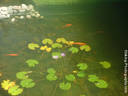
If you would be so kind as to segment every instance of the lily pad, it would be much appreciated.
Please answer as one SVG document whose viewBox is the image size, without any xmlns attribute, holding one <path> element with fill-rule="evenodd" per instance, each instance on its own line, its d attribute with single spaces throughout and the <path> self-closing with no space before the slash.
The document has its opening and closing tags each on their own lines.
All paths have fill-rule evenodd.
<svg viewBox="0 0 128 96">
<path fill-rule="evenodd" d="M 54 81 L 58 79 L 58 78 L 55 74 L 51 74 L 51 73 L 47 75 L 46 78 L 46 79 L 50 81 Z"/>
<path fill-rule="evenodd" d="M 54 68 L 50 68 L 46 71 L 51 74 L 55 74 L 56 72 L 56 70 Z"/>
<path fill-rule="evenodd" d="M 10 80 L 3 80 L 2 84 L 1 82 L 1 87 L 5 90 L 7 90 L 11 87 L 15 85 L 15 82 L 10 82 Z"/>
<path fill-rule="evenodd" d="M 95 82 L 99 80 L 99 78 L 95 75 L 88 75 L 88 81 L 93 82 Z"/>
<path fill-rule="evenodd" d="M 77 74 L 77 76 L 81 78 L 85 77 L 85 73 L 83 71 L 79 71 Z"/>
<path fill-rule="evenodd" d="M 29 43 L 28 46 L 29 49 L 32 50 L 36 50 L 34 49 L 41 47 L 37 44 L 33 43 Z"/>
<path fill-rule="evenodd" d="M 69 47 L 69 51 L 71 51 L 74 55 L 74 53 L 78 53 L 79 51 L 79 49 L 75 47 L 71 47 L 70 49 Z"/>
<path fill-rule="evenodd" d="M 62 57 L 60 52 L 52 52 L 52 56 L 58 56 L 58 58 L 61 58 Z"/>
<path fill-rule="evenodd" d="M 52 44 L 52 48 L 62 48 L 63 47 L 62 44 L 57 43 L 53 43 L 55 44 Z"/>
<path fill-rule="evenodd" d="M 22 93 L 23 91 L 23 89 L 21 87 L 20 89 L 18 85 L 16 85 L 14 86 L 10 88 L 9 87 L 8 93 L 12 95 L 12 96 L 16 96 Z"/>
<path fill-rule="evenodd" d="M 106 69 L 107 69 L 111 67 L 111 63 L 107 61 L 100 61 L 102 62 L 98 62 Z"/>
<path fill-rule="evenodd" d="M 89 45 L 82 45 L 84 46 L 80 46 L 80 50 L 86 50 L 84 51 L 89 52 L 91 49 Z"/>
<path fill-rule="evenodd" d="M 63 90 L 69 90 L 71 87 L 71 83 L 67 82 L 68 83 L 63 82 L 59 84 L 59 87 Z"/>
<path fill-rule="evenodd" d="M 70 75 L 66 75 L 65 78 L 69 81 L 74 81 L 76 79 L 74 75 L 72 74 L 68 74 Z"/>
<path fill-rule="evenodd" d="M 35 84 L 32 79 L 25 79 L 21 81 L 20 84 L 22 87 L 27 88 L 31 88 L 35 86 Z"/>
<path fill-rule="evenodd" d="M 56 42 L 61 43 L 66 43 L 68 41 L 64 38 L 58 38 L 57 37 Z"/>
<path fill-rule="evenodd" d="M 50 39 L 47 38 L 43 40 L 42 43 L 45 44 L 51 44 L 49 45 L 53 44 L 53 41 Z"/>
<path fill-rule="evenodd" d="M 103 80 L 99 80 L 94 84 L 99 88 L 107 88 L 108 86 L 107 82 Z"/>
<path fill-rule="evenodd" d="M 19 79 L 27 79 L 29 77 L 27 76 L 28 72 L 23 72 L 25 71 L 21 72 L 17 72 L 16 74 L 16 77 Z"/>
<path fill-rule="evenodd" d="M 27 63 L 29 67 L 36 67 L 34 66 L 40 63 L 36 60 L 34 59 L 29 59 L 25 62 Z"/>
<path fill-rule="evenodd" d="M 85 63 L 81 63 L 77 64 L 77 66 L 81 71 L 82 69 L 82 71 L 87 69 L 88 67 L 89 66 Z"/>
</svg>

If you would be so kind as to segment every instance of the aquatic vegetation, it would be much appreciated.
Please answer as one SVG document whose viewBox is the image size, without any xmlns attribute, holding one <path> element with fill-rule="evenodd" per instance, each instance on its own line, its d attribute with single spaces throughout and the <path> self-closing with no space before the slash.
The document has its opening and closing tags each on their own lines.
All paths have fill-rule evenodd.
<svg viewBox="0 0 128 96">
<path fill-rule="evenodd" d="M 49 47 L 45 45 L 46 46 L 41 46 L 40 49 L 41 50 L 43 51 L 47 49 Z"/>
<path fill-rule="evenodd" d="M 57 71 L 53 68 L 48 68 L 47 72 L 51 74 L 55 74 L 56 72 Z"/>
<path fill-rule="evenodd" d="M 58 43 L 64 43 L 64 44 L 68 41 L 64 38 L 57 38 L 56 41 Z"/>
<path fill-rule="evenodd" d="M 84 71 L 79 71 L 77 74 L 77 76 L 81 78 L 85 77 L 85 75 Z"/>
<path fill-rule="evenodd" d="M 67 41 L 66 44 L 70 46 L 73 45 L 74 41 Z"/>
<path fill-rule="evenodd" d="M 52 50 L 52 48 L 46 48 L 46 52 L 51 52 Z"/>
<path fill-rule="evenodd" d="M 61 53 L 62 58 L 63 57 L 67 55 L 65 53 Z"/>
<path fill-rule="evenodd" d="M 58 77 L 54 74 L 51 73 L 47 75 L 46 78 L 46 79 L 50 81 L 54 81 L 58 79 Z"/>
<path fill-rule="evenodd" d="M 87 96 L 85 94 L 81 94 L 80 96 Z"/>
<path fill-rule="evenodd" d="M 52 45 L 53 43 L 54 42 L 50 39 L 47 38 L 43 40 L 42 41 L 43 44 L 47 44 Z"/>
<path fill-rule="evenodd" d="M 35 84 L 32 79 L 25 79 L 21 81 L 20 84 L 22 87 L 27 88 L 31 88 L 35 86 Z"/>
<path fill-rule="evenodd" d="M 23 91 L 23 89 L 21 87 L 20 89 L 18 85 L 16 85 L 14 86 L 10 88 L 9 87 L 8 93 L 12 95 L 12 96 L 16 96 L 22 93 Z"/>
<path fill-rule="evenodd" d="M 40 63 L 36 60 L 34 59 L 29 59 L 25 62 L 27 63 L 29 67 L 36 67 L 34 66 Z"/>
<path fill-rule="evenodd" d="M 77 68 L 78 66 L 79 70 L 83 70 L 82 71 L 87 69 L 88 67 L 89 66 L 85 63 L 79 63 L 78 65 L 77 63 Z"/>
<path fill-rule="evenodd" d="M 80 46 L 80 50 L 86 50 L 84 51 L 89 52 L 91 49 L 89 45 L 82 45 L 84 46 Z"/>
<path fill-rule="evenodd" d="M 34 49 L 41 47 L 37 44 L 33 43 L 29 43 L 28 46 L 29 49 L 32 50 L 36 50 Z"/>
<path fill-rule="evenodd" d="M 69 47 L 69 51 L 71 51 L 73 53 L 78 53 L 79 51 L 79 49 L 75 47 L 71 47 L 70 49 Z"/>
<path fill-rule="evenodd" d="M 107 82 L 103 80 L 99 80 L 94 84 L 99 88 L 107 88 L 108 86 Z"/>
<path fill-rule="evenodd" d="M 17 72 L 16 75 L 17 78 L 22 80 L 23 79 L 27 79 L 28 78 L 27 74 L 29 73 L 24 71 L 22 72 Z"/>
<path fill-rule="evenodd" d="M 53 43 L 52 46 L 52 48 L 62 48 L 64 46 L 61 44 L 57 43 Z"/>
<path fill-rule="evenodd" d="M 107 61 L 100 61 L 102 62 L 98 62 L 106 69 L 107 69 L 111 67 L 111 63 Z"/>
<path fill-rule="evenodd" d="M 93 82 L 95 82 L 99 80 L 99 79 L 100 78 L 95 75 L 88 75 L 88 81 Z"/>
<path fill-rule="evenodd" d="M 3 80 L 1 84 L 1 87 L 5 90 L 7 90 L 11 87 L 15 85 L 15 82 L 11 82 L 10 80 Z"/>
<path fill-rule="evenodd" d="M 52 52 L 52 55 L 53 59 L 57 59 L 62 57 L 60 52 Z"/>
<path fill-rule="evenodd" d="M 71 83 L 67 82 L 68 83 L 63 82 L 59 84 L 60 89 L 65 90 L 69 90 L 71 87 Z"/>
<path fill-rule="evenodd" d="M 73 74 L 69 74 L 64 77 L 69 81 L 74 81 L 76 79 L 74 75 Z"/>
</svg>

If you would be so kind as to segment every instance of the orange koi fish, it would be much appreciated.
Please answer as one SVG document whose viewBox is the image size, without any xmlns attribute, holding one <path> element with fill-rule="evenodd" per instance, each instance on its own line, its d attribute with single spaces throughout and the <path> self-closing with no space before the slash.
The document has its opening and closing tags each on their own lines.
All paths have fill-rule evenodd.
<svg viewBox="0 0 128 96">
<path fill-rule="evenodd" d="M 75 42 L 71 44 L 75 45 L 86 45 L 86 43 L 77 42 Z"/>
<path fill-rule="evenodd" d="M 71 27 L 73 25 L 71 24 L 66 24 L 66 26 L 65 24 L 63 28 Z"/>
<path fill-rule="evenodd" d="M 5 56 L 18 56 L 18 54 L 5 54 Z"/>
</svg>

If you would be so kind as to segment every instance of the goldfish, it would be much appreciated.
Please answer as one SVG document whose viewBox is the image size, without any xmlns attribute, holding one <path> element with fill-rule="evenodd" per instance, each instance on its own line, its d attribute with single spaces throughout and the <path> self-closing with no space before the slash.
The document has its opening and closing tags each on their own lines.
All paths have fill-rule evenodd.
<svg viewBox="0 0 128 96">
<path fill-rule="evenodd" d="M 16 54 L 5 54 L 5 56 L 18 56 L 17 52 Z"/>
<path fill-rule="evenodd" d="M 73 25 L 71 24 L 68 24 L 64 25 L 64 28 L 71 27 Z"/>
<path fill-rule="evenodd" d="M 72 45 L 86 45 L 86 43 L 79 42 L 76 42 L 72 43 Z"/>
</svg>

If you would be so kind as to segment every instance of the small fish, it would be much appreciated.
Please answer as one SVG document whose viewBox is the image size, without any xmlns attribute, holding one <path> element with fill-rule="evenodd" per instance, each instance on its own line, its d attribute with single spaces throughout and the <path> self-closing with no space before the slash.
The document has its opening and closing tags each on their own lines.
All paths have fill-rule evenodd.
<svg viewBox="0 0 128 96">
<path fill-rule="evenodd" d="M 5 56 L 18 56 L 18 54 L 5 54 Z"/>
<path fill-rule="evenodd" d="M 65 24 L 63 28 L 71 27 L 73 25 L 71 24 L 66 24 L 66 26 Z"/>
<path fill-rule="evenodd" d="M 75 45 L 86 45 L 86 43 L 78 42 L 75 42 L 71 44 Z"/>
</svg>

